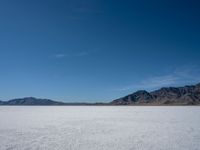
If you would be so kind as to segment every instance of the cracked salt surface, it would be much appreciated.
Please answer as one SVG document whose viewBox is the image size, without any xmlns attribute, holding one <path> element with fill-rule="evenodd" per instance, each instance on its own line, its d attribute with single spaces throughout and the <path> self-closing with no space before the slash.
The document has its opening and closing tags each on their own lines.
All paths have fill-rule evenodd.
<svg viewBox="0 0 200 150">
<path fill-rule="evenodd" d="M 200 107 L 196 106 L 165 106 L 121 106 L 53 106 L 2 106 L 0 109 L 0 150 L 200 150 Z"/>
</svg>

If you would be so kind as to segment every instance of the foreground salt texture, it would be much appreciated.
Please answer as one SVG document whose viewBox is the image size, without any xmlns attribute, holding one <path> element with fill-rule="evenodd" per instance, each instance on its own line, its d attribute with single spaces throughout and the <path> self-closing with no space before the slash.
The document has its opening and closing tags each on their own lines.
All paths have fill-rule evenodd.
<svg viewBox="0 0 200 150">
<path fill-rule="evenodd" d="M 187 107 L 175 106 L 169 107 L 159 106 L 155 107 L 147 106 L 130 107 L 92 106 L 57 106 L 37 106 L 33 107 L 29 106 L 25 107 L 17 106 L 2 106 L 0 109 L 0 150 L 200 150 L 200 107 Z"/>
</svg>

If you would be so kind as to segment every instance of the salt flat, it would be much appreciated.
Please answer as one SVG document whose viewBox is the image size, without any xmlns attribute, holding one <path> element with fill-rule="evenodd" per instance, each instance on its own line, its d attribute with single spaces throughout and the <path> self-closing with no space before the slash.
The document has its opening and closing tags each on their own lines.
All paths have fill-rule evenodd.
<svg viewBox="0 0 200 150">
<path fill-rule="evenodd" d="M 200 150 L 200 107 L 184 106 L 138 106 L 133 107 L 125 106 L 46 106 L 2 106 L 0 109 L 0 150 Z"/>
</svg>

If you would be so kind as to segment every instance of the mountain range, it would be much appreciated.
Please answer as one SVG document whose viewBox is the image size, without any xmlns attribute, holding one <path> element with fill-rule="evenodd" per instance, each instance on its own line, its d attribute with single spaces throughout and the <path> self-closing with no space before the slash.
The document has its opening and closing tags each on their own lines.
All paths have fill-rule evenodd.
<svg viewBox="0 0 200 150">
<path fill-rule="evenodd" d="M 14 99 L 7 101 L 0 101 L 0 105 L 60 105 L 89 105 L 200 105 L 200 83 L 198 84 L 189 86 L 179 87 L 164 87 L 158 90 L 150 92 L 143 90 L 138 91 L 123 97 L 112 101 L 108 103 L 75 103 L 77 102 L 71 103 L 61 102 L 55 101 L 48 99 L 42 99 L 31 97 L 22 98 Z"/>
<path fill-rule="evenodd" d="M 51 106 L 52 104 L 52 106 L 56 105 L 60 106 L 65 105 L 78 105 L 76 106 L 81 105 L 104 105 L 104 103 L 81 103 L 75 102 L 71 103 L 61 102 L 48 99 L 43 99 L 31 97 L 24 97 L 26 98 L 11 99 L 13 100 L 5 101 L 0 101 L 0 105 L 31 105 L 29 106 L 34 105 L 46 105 Z"/>
<path fill-rule="evenodd" d="M 22 98 L 14 99 L 7 101 L 0 101 L 0 104 L 3 105 L 60 105 L 64 104 L 63 102 L 59 102 L 47 99 L 42 99 L 31 97 L 25 97 L 27 98 Z"/>
<path fill-rule="evenodd" d="M 199 105 L 200 103 L 200 83 L 198 84 L 189 86 L 179 87 L 165 87 L 155 91 L 149 92 L 142 90 L 138 91 L 126 96 L 115 100 L 110 103 L 113 105 Z"/>
</svg>

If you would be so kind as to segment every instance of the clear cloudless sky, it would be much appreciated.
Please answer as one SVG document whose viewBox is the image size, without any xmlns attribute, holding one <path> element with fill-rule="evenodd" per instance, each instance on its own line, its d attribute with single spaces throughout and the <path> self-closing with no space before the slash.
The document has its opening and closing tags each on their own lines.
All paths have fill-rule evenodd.
<svg viewBox="0 0 200 150">
<path fill-rule="evenodd" d="M 61 101 L 83 102 L 109 101 L 141 89 L 150 91 L 165 86 L 179 86 L 187 84 L 192 84 L 200 82 L 200 0 L 104 0 L 0 0 L 0 7 L 0 99 L 5 100 L 22 97 L 30 96 L 42 98 L 48 98 Z"/>
</svg>

